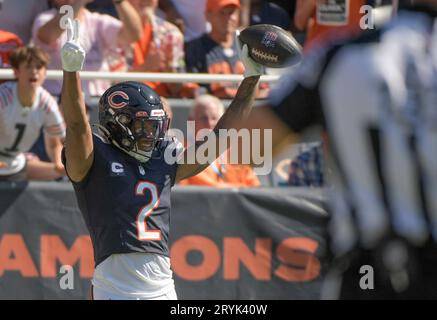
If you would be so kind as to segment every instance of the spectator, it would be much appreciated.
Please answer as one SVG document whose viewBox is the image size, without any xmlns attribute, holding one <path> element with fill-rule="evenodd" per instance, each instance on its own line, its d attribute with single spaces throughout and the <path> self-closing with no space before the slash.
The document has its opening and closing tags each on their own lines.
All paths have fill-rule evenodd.
<svg viewBox="0 0 437 320">
<path fill-rule="evenodd" d="M 51 162 L 50 157 L 47 153 L 46 143 L 46 139 L 43 128 L 39 134 L 38 138 L 30 149 L 28 153 L 34 157 L 40 158 L 39 159 L 39 160 L 47 162 Z M 86 113 L 88 120 L 91 125 L 90 115 L 91 110 L 92 112 L 92 108 L 86 98 L 85 97 L 85 103 Z M 62 104 L 62 101 L 60 101 L 60 104 Z"/>
<path fill-rule="evenodd" d="M 66 41 L 66 33 L 60 26 L 61 15 L 58 9 L 63 5 L 68 4 L 73 7 L 75 18 L 79 19 L 81 23 L 80 38 L 81 44 L 87 53 L 87 57 L 84 63 L 84 70 L 91 71 L 111 71 L 110 66 L 111 62 L 107 57 L 116 52 L 118 48 L 126 48 L 132 43 L 140 39 L 142 35 L 140 18 L 128 1 L 118 0 L 113 2 L 122 21 L 120 21 L 108 15 L 96 13 L 92 13 L 84 7 L 93 0 L 51 0 L 54 8 L 39 15 L 36 19 L 33 28 L 33 38 L 35 43 L 45 49 L 49 54 L 51 58 L 50 68 L 57 69 L 61 69 L 60 50 L 62 46 Z M 83 81 L 83 90 L 87 96 L 100 96 L 111 83 L 106 80 Z M 49 92 L 55 95 L 59 95 L 61 91 L 61 81 L 55 80 L 49 80 L 45 86 Z"/>
<path fill-rule="evenodd" d="M 179 29 L 174 25 L 158 16 L 156 12 L 159 0 L 152 0 L 148 1 L 138 0 L 129 0 L 132 5 L 139 14 L 141 18 L 143 29 L 143 34 L 142 38 L 135 42 L 133 46 L 134 51 L 132 71 L 149 72 L 185 72 L 184 49 L 184 41 L 183 36 Z M 145 83 L 157 92 L 161 96 L 168 97 L 193 96 L 193 91 L 197 86 L 193 86 L 175 83 L 166 83 L 145 81 Z"/>
<path fill-rule="evenodd" d="M 65 134 L 65 126 L 57 104 L 51 95 L 41 87 L 45 79 L 48 62 L 48 55 L 39 48 L 20 47 L 11 54 L 11 62 L 17 81 L 3 83 L 0 87 L 0 180 L 21 180 L 25 179 L 50 180 L 63 176 L 65 172 L 61 160 L 62 139 Z M 38 157 L 30 156 L 26 157 L 24 153 L 28 151 L 37 139 L 41 128 L 44 128 L 47 152 L 53 163 L 39 161 Z"/>
<path fill-rule="evenodd" d="M 316 143 L 314 144 L 305 144 L 305 149 L 301 150 L 297 156 L 291 161 L 290 168 L 290 172 L 288 184 L 289 186 L 302 187 L 322 187 L 324 183 L 323 164 L 323 152 L 322 148 L 321 143 Z"/>
<path fill-rule="evenodd" d="M 339 3 L 335 2 L 320 0 L 297 0 L 294 22 L 296 28 L 302 31 L 307 30 L 307 38 L 305 42 L 304 49 L 306 51 L 312 46 L 318 42 L 323 41 L 329 36 L 338 36 L 339 31 L 347 33 L 356 32 L 360 31 L 360 20 L 362 16 L 360 12 L 360 8 L 368 3 L 368 0 L 357 0 Z"/>
<path fill-rule="evenodd" d="M 240 4 L 240 0 L 208 0 L 206 7 L 206 16 L 211 25 L 211 32 L 187 43 L 185 49 L 187 69 L 189 72 L 200 73 L 223 74 L 240 74 L 244 73 L 244 67 L 239 59 L 235 33 L 239 25 Z M 237 84 L 222 83 L 213 83 L 206 87 L 209 93 L 221 98 L 231 98 L 235 96 L 237 88 Z M 263 98 L 268 94 L 268 86 L 261 86 L 256 97 Z"/>
<path fill-rule="evenodd" d="M 29 44 L 31 37 L 31 32 L 33 23 L 36 16 L 49 8 L 47 0 L 0 0 L 0 29 L 16 34 L 23 42 L 25 44 Z"/>
<path fill-rule="evenodd" d="M 178 26 L 184 33 L 185 41 L 190 41 L 199 37 L 207 31 L 207 24 L 205 15 L 199 13 L 205 12 L 206 0 L 160 0 L 160 7 L 166 15 L 167 20 Z"/>
<path fill-rule="evenodd" d="M 217 159 L 206 169 L 197 175 L 181 181 L 180 185 L 196 185 L 220 187 L 256 187 L 260 186 L 260 182 L 250 166 L 246 165 L 229 164 L 227 160 L 227 152 Z M 189 120 L 194 121 L 195 125 L 195 131 L 196 139 L 198 139 L 202 129 L 212 130 L 224 112 L 224 107 L 221 101 L 217 98 L 210 95 L 202 95 L 197 97 L 190 112 Z"/>
</svg>

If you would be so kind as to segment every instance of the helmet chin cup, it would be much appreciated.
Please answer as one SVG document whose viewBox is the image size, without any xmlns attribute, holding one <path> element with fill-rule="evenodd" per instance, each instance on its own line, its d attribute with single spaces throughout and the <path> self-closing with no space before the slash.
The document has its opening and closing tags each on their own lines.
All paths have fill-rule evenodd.
<svg viewBox="0 0 437 320">
<path fill-rule="evenodd" d="M 148 162 L 151 158 L 152 156 L 153 150 L 149 151 L 150 152 L 145 152 L 137 149 L 136 146 L 134 147 L 135 151 L 130 150 L 132 151 L 127 150 L 118 144 L 118 142 L 114 140 L 112 140 L 111 143 L 116 147 L 128 155 L 134 158 L 139 161 L 139 162 L 144 163 Z"/>
</svg>

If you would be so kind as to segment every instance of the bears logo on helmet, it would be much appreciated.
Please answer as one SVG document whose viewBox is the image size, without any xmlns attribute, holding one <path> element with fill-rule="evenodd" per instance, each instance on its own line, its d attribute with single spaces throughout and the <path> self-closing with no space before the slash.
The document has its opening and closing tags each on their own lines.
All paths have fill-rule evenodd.
<svg viewBox="0 0 437 320">
<path fill-rule="evenodd" d="M 125 92 L 121 91 L 117 91 L 112 93 L 111 93 L 108 98 L 108 104 L 109 104 L 111 108 L 118 109 L 123 107 L 127 105 L 129 101 L 129 97 Z M 116 99 L 117 100 L 121 100 L 121 101 L 117 103 L 117 102 L 114 101 L 114 98 L 118 96 L 120 96 L 122 99 Z M 122 98 L 123 99 L 126 100 L 127 101 L 123 101 Z"/>
</svg>

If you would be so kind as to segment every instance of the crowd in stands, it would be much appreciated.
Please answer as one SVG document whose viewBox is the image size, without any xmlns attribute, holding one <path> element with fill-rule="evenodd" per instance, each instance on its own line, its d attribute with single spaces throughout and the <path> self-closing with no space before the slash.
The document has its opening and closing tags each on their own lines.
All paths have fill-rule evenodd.
<svg viewBox="0 0 437 320">
<path fill-rule="evenodd" d="M 235 31 L 248 25 L 259 24 L 274 24 L 290 31 L 303 44 L 307 32 L 306 50 L 334 34 L 331 29 L 356 32 L 360 17 L 359 6 L 369 2 L 364 0 L 342 1 L 353 4 L 342 12 L 336 12 L 336 26 L 327 21 L 333 17 L 325 1 L 311 0 L 268 1 L 264 0 L 37 0 L 1 0 L 0 5 L 0 68 L 14 68 L 15 81 L 0 80 L 0 180 L 7 180 L 18 172 L 28 179 L 49 180 L 62 178 L 65 174 L 60 159 L 60 145 L 64 133 L 62 117 L 61 82 L 57 80 L 45 80 L 46 69 L 61 69 L 60 49 L 68 37 L 62 25 L 61 6 L 72 5 L 74 17 L 81 22 L 80 37 L 82 46 L 87 52 L 84 71 L 112 71 L 231 74 L 244 74 L 244 68 L 238 57 Z M 220 98 L 232 98 L 235 94 L 237 85 L 227 83 L 215 83 L 204 85 L 193 83 L 166 83 L 145 81 L 164 98 L 192 98 L 194 102 L 189 118 L 196 122 L 196 128 L 213 128 L 224 109 Z M 182 183 L 223 187 L 228 186 L 259 186 L 260 182 L 250 167 L 222 164 L 220 158 L 202 173 Z M 317 178 L 310 179 L 315 186 L 323 185 L 319 145 L 309 157 L 301 156 L 295 159 L 290 167 L 290 185 L 308 185 L 299 176 L 308 175 L 297 164 L 312 158 L 316 164 L 309 167 L 317 169 Z M 99 97 L 111 84 L 109 80 L 84 80 L 82 86 L 85 97 Z M 271 88 L 264 84 L 259 87 L 258 98 L 267 98 Z M 15 125 L 17 121 L 24 126 Z M 24 166 L 22 157 L 26 159 Z"/>
<path fill-rule="evenodd" d="M 66 33 L 61 26 L 61 20 L 65 12 L 60 13 L 60 8 L 65 5 L 72 5 L 74 15 L 81 23 L 80 38 L 83 46 L 87 53 L 84 70 L 89 71 L 176 72 L 185 72 L 231 74 L 240 74 L 244 72 L 242 64 L 238 60 L 235 41 L 235 30 L 249 24 L 264 23 L 275 24 L 285 29 L 291 29 L 290 13 L 276 4 L 262 0 L 251 1 L 243 0 L 126 0 L 122 1 L 102 0 L 15 0 L 3 0 L 0 9 L 0 67 L 10 67 L 6 54 L 21 45 L 39 46 L 50 55 L 48 69 L 61 69 L 59 50 L 66 41 Z M 221 97 L 232 98 L 235 93 L 235 85 L 230 88 L 225 84 L 213 84 L 207 87 L 202 87 L 194 83 L 172 84 L 147 82 L 163 97 L 187 97 L 192 98 L 203 93 L 209 93 Z M 83 82 L 84 94 L 98 97 L 111 84 L 103 79 Z M 60 96 L 60 80 L 47 80 L 43 86 L 53 95 Z"/>
</svg>

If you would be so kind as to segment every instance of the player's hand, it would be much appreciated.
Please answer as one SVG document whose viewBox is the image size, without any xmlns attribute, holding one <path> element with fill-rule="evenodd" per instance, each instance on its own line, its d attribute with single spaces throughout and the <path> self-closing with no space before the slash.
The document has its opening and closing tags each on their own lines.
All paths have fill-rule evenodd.
<svg viewBox="0 0 437 320">
<path fill-rule="evenodd" d="M 249 55 L 248 46 L 240 41 L 239 36 L 240 33 L 237 29 L 236 34 L 236 38 L 240 61 L 242 62 L 245 68 L 245 72 L 244 75 L 247 79 L 247 77 L 255 76 L 259 76 L 263 74 L 265 69 L 264 66 L 254 61 Z"/>
<path fill-rule="evenodd" d="M 67 41 L 64 45 L 61 50 L 61 57 L 63 70 L 70 72 L 76 72 L 82 69 L 86 54 L 84 49 L 81 46 L 79 42 L 79 22 L 76 18 L 73 22 L 70 18 L 67 21 Z"/>
</svg>

